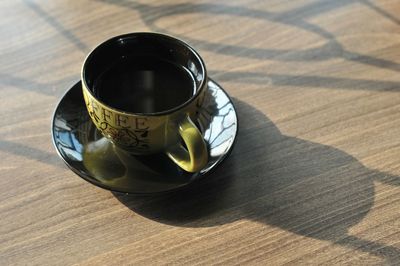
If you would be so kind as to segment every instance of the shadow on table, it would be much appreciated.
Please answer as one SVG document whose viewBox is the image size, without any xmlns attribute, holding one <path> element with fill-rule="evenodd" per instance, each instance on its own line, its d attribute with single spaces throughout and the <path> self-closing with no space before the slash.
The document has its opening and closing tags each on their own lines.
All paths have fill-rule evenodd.
<svg viewBox="0 0 400 266">
<path fill-rule="evenodd" d="M 362 239 L 348 234 L 348 229 L 362 220 L 374 204 L 374 181 L 378 180 L 396 186 L 400 185 L 399 178 L 366 168 L 354 157 L 336 148 L 281 134 L 278 128 L 262 113 L 244 102 L 236 100 L 235 103 L 239 116 L 240 129 L 236 145 L 230 157 L 211 175 L 199 181 L 193 186 L 185 190 L 153 197 L 138 197 L 114 193 L 115 197 L 136 213 L 161 223 L 185 227 L 205 227 L 221 225 L 242 219 L 254 220 L 304 236 L 324 240 L 386 258 L 390 263 L 400 259 L 400 250 L 395 247 Z"/>
<path fill-rule="evenodd" d="M 338 9 L 342 9 L 350 5 L 364 5 L 379 14 L 381 18 L 390 20 L 394 23 L 399 24 L 399 20 L 383 9 L 368 0 L 342 0 L 332 1 L 326 0 L 314 1 L 283 12 L 273 12 L 261 9 L 249 8 L 244 6 L 206 3 L 186 3 L 149 5 L 135 1 L 123 0 L 118 2 L 109 0 L 98 0 L 96 1 L 134 10 L 139 13 L 144 24 L 153 31 L 174 35 L 196 45 L 196 47 L 219 54 L 260 60 L 293 61 L 298 62 L 323 61 L 335 58 L 340 58 L 344 60 L 356 62 L 360 64 L 387 69 L 394 71 L 400 71 L 400 64 L 394 61 L 375 57 L 348 50 L 337 40 L 335 34 L 327 30 L 316 23 L 310 23 L 308 19 L 325 14 L 330 14 Z M 169 31 L 175 27 L 171 27 L 160 26 L 159 20 L 174 16 L 186 14 L 204 14 L 217 16 L 224 15 L 230 16 L 234 19 L 240 17 L 256 19 L 268 23 L 277 23 L 320 36 L 325 42 L 320 46 L 302 50 L 290 49 L 276 49 L 254 48 L 237 45 L 232 45 L 194 38 Z"/>
</svg>

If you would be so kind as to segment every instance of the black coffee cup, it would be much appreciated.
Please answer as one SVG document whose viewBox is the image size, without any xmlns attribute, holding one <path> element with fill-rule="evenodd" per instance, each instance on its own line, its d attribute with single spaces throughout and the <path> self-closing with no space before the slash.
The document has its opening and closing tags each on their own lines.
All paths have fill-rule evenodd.
<svg viewBox="0 0 400 266">
<path fill-rule="evenodd" d="M 197 119 L 197 111 L 201 106 L 207 86 L 207 75 L 204 63 L 198 53 L 185 42 L 164 34 L 144 32 L 126 34 L 112 38 L 100 44 L 85 59 L 82 69 L 82 89 L 89 114 L 93 122 L 102 134 L 117 146 L 133 154 L 144 155 L 165 152 L 178 166 L 189 172 L 197 172 L 205 166 L 208 160 L 208 154 L 206 145 L 201 133 L 193 122 Z"/>
</svg>

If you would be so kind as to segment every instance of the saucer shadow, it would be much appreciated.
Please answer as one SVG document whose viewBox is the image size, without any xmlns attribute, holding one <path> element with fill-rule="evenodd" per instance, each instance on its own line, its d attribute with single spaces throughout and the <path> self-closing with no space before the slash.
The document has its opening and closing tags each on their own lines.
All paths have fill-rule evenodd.
<svg viewBox="0 0 400 266">
<path fill-rule="evenodd" d="M 355 158 L 341 150 L 328 146 L 281 134 L 278 128 L 262 113 L 244 102 L 234 99 L 239 117 L 240 128 L 236 144 L 230 157 L 210 175 L 198 181 L 184 190 L 162 195 L 143 197 L 114 193 L 115 197 L 134 212 L 157 222 L 184 227 L 207 227 L 220 225 L 243 219 L 253 220 L 277 227 L 304 236 L 324 240 L 381 257 L 388 262 L 394 262 L 400 260 L 400 250 L 395 247 L 366 240 L 348 234 L 348 230 L 362 220 L 372 207 L 374 202 L 374 181 L 386 182 L 392 185 L 400 185 L 399 178 L 366 168 Z"/>
</svg>

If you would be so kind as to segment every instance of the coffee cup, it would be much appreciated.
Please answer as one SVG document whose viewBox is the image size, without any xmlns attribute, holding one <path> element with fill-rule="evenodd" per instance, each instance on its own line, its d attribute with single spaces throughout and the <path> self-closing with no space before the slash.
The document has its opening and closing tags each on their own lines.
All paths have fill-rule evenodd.
<svg viewBox="0 0 400 266">
<path fill-rule="evenodd" d="M 82 87 L 83 94 L 89 115 L 99 131 L 117 147 L 133 155 L 146 155 L 158 153 L 164 153 L 182 169 L 188 172 L 196 172 L 201 170 L 206 164 L 208 160 L 207 146 L 200 131 L 194 122 L 197 118 L 207 89 L 207 75 L 205 65 L 198 53 L 186 43 L 173 37 L 159 33 L 142 32 L 126 34 L 114 37 L 102 43 L 89 53 L 84 62 L 81 73 Z"/>
</svg>

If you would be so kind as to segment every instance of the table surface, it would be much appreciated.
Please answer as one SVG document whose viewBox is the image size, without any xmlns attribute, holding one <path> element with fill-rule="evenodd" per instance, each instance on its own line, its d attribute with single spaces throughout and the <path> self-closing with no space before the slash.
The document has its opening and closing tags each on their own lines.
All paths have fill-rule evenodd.
<svg viewBox="0 0 400 266">
<path fill-rule="evenodd" d="M 400 264 L 400 16 L 400 3 L 396 1 L 343 0 L 261 1 L 249 0 L 184 2 L 180 1 L 94 1 L 6 0 L 0 2 L 0 120 L 0 265 L 63 265 L 80 264 L 85 265 L 238 264 Z M 210 76 L 221 84 L 234 100 L 240 121 L 240 131 L 233 153 L 215 172 L 190 189 L 174 194 L 150 197 L 136 197 L 113 194 L 88 183 L 70 171 L 57 155 L 51 141 L 50 124 L 53 111 L 61 96 L 79 79 L 81 65 L 87 53 L 99 43 L 112 36 L 135 31 L 155 31 L 174 35 L 193 45 L 205 60 Z"/>
</svg>

